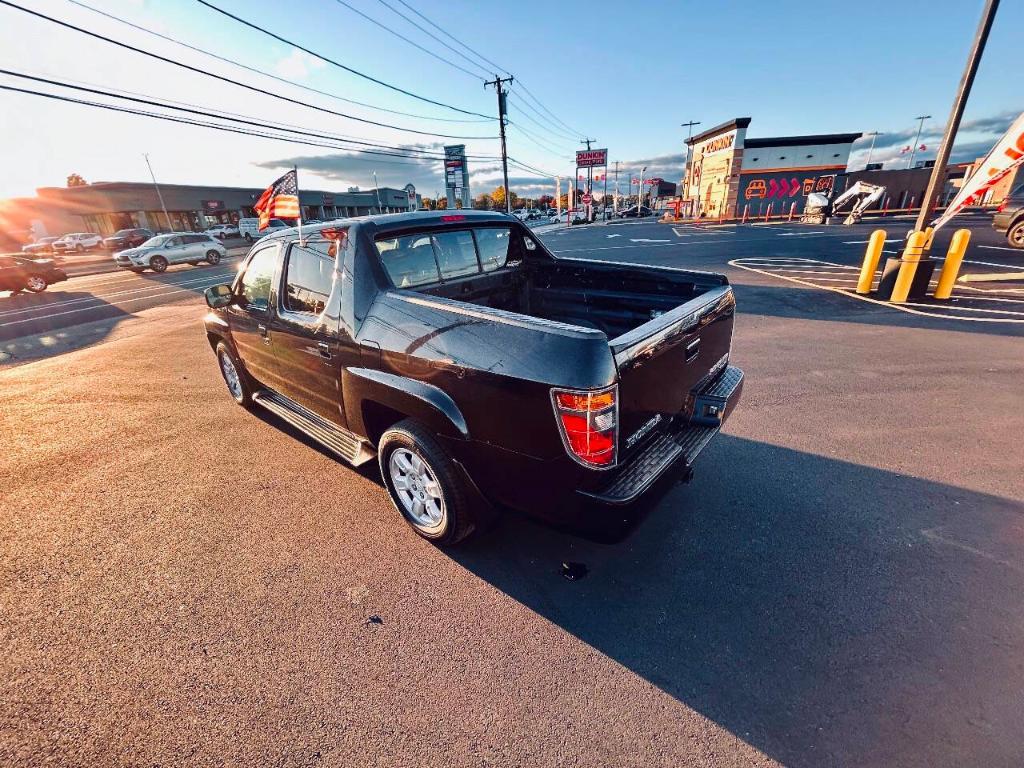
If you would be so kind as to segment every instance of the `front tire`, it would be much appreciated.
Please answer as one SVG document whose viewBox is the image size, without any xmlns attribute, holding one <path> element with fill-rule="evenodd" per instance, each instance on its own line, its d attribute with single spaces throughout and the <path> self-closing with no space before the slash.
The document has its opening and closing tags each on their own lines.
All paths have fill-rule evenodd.
<svg viewBox="0 0 1024 768">
<path fill-rule="evenodd" d="M 221 260 L 221 256 L 219 252 L 215 250 L 211 250 L 206 253 L 206 261 L 211 265 L 217 265 Z"/>
<path fill-rule="evenodd" d="M 27 278 L 25 289 L 33 293 L 40 293 L 46 290 L 48 284 L 45 279 L 37 275 L 32 275 Z"/>
<path fill-rule="evenodd" d="M 244 407 L 249 407 L 252 403 L 252 391 L 243 369 L 235 356 L 224 342 L 219 342 L 216 347 L 216 353 L 220 369 L 229 393 L 236 403 Z"/>
<path fill-rule="evenodd" d="M 78 243 L 75 247 L 76 252 L 81 253 L 83 253 L 85 249 L 83 245 Z"/>
<path fill-rule="evenodd" d="M 1024 249 L 1024 219 L 1011 226 L 1007 233 L 1007 242 L 1012 247 L 1020 249 Z"/>
<path fill-rule="evenodd" d="M 168 261 L 163 256 L 153 256 L 150 261 L 150 267 L 154 272 L 159 273 L 165 272 L 168 266 Z"/>
<path fill-rule="evenodd" d="M 462 470 L 428 430 L 412 419 L 406 419 L 393 426 L 382 435 L 378 445 L 378 459 L 383 480 L 395 507 L 418 535 L 440 546 L 452 546 L 465 539 L 476 529 L 479 515 L 474 507 L 472 490 Z"/>
</svg>

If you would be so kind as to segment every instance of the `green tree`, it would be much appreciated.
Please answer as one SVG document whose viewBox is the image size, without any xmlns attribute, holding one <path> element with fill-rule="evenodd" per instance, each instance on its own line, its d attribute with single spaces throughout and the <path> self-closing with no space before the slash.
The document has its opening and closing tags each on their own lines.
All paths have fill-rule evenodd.
<svg viewBox="0 0 1024 768">
<path fill-rule="evenodd" d="M 473 202 L 473 208 L 481 210 L 493 210 L 494 204 L 492 197 L 487 193 L 483 193 L 475 198 Z"/>
<path fill-rule="evenodd" d="M 438 197 L 435 202 L 435 210 L 447 210 L 447 197 Z"/>
</svg>

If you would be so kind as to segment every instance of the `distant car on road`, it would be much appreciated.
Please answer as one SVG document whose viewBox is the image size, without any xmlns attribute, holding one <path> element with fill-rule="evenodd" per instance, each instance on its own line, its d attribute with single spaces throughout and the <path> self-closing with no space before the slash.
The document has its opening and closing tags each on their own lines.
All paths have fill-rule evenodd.
<svg viewBox="0 0 1024 768">
<path fill-rule="evenodd" d="M 145 228 L 121 229 L 103 240 L 103 245 L 107 250 L 114 251 L 119 251 L 128 248 L 137 247 L 154 236 L 154 233 L 150 230 Z"/>
<path fill-rule="evenodd" d="M 55 237 L 44 237 L 30 244 L 22 246 L 21 251 L 25 254 L 32 254 L 53 253 L 52 244 L 59 238 Z"/>
<path fill-rule="evenodd" d="M 52 259 L 39 259 L 35 260 L 16 255 L 0 255 L 0 291 L 11 291 L 14 295 L 25 289 L 35 294 L 46 290 L 50 284 L 67 280 L 67 274 L 57 267 Z"/>
<path fill-rule="evenodd" d="M 645 217 L 653 215 L 653 210 L 646 206 L 639 206 L 639 212 L 637 206 L 633 206 L 618 213 L 619 218 L 628 218 Z"/>
<path fill-rule="evenodd" d="M 100 235 L 92 233 L 70 233 L 61 237 L 52 243 L 52 248 L 55 253 L 66 252 L 74 252 L 81 253 L 102 246 L 103 239 Z"/>
<path fill-rule="evenodd" d="M 115 254 L 114 259 L 118 267 L 136 272 L 143 272 L 146 268 L 162 274 L 172 264 L 187 263 L 195 266 L 204 261 L 212 265 L 218 264 L 228 253 L 224 245 L 205 233 L 189 233 L 183 232 L 155 236 L 136 248 L 128 249 Z"/>
<path fill-rule="evenodd" d="M 993 218 L 993 226 L 998 232 L 1005 233 L 1009 246 L 1016 248 L 1024 249 L 1024 184 L 1016 188 L 1003 200 Z"/>
<path fill-rule="evenodd" d="M 221 239 L 225 239 L 228 237 L 239 237 L 239 230 L 238 226 L 231 224 L 218 224 L 208 228 L 205 233 Z"/>
<path fill-rule="evenodd" d="M 273 232 L 283 229 L 291 227 L 280 219 L 274 218 L 269 220 L 268 227 L 261 231 L 259 228 L 259 222 L 258 218 L 244 218 L 239 220 L 238 227 L 239 234 L 248 242 L 252 242 Z"/>
</svg>

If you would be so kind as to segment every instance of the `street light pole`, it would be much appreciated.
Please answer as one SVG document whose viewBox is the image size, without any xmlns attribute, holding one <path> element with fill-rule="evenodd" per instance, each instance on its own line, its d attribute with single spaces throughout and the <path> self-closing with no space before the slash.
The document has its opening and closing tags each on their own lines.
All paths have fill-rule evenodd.
<svg viewBox="0 0 1024 768">
<path fill-rule="evenodd" d="M 923 123 L 925 119 L 930 119 L 932 115 L 926 115 L 914 118 L 919 120 L 919 128 L 915 142 L 912 148 L 910 160 L 907 168 L 912 168 L 923 127 Z"/>
<path fill-rule="evenodd" d="M 379 192 L 379 188 L 376 171 L 374 170 L 372 173 L 374 181 L 375 190 L 378 207 L 378 214 L 383 213 Z"/>
<path fill-rule="evenodd" d="M 866 164 L 866 168 L 871 165 L 871 160 L 873 153 L 873 149 L 875 145 L 876 137 L 880 135 L 884 135 L 883 132 L 874 131 L 867 134 L 867 135 L 871 136 L 871 143 L 869 148 L 869 152 Z"/>
<path fill-rule="evenodd" d="M 914 229 L 921 232 L 925 227 L 931 210 L 934 205 L 945 175 L 945 170 L 970 92 L 999 4 L 999 0 L 987 0 L 959 86 L 939 149 Z"/>
<path fill-rule="evenodd" d="M 167 225 L 168 231 L 172 231 L 171 223 L 169 217 L 159 185 L 158 185 L 147 153 L 142 153 L 150 173 L 152 181 L 158 197 Z"/>
<path fill-rule="evenodd" d="M 681 127 L 687 127 L 688 130 L 686 144 L 686 151 L 684 164 L 683 193 L 683 199 L 687 200 L 689 185 L 689 177 L 688 168 L 690 156 L 690 140 L 692 137 L 692 128 L 700 123 L 700 121 L 691 121 L 681 124 Z"/>
</svg>

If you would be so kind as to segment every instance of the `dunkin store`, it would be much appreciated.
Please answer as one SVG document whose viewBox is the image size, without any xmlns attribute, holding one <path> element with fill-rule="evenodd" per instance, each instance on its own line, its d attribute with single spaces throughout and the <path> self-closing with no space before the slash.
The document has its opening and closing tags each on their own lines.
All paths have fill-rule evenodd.
<svg viewBox="0 0 1024 768">
<path fill-rule="evenodd" d="M 813 192 L 831 193 L 838 175 L 845 173 L 853 142 L 861 137 L 861 133 L 827 134 L 766 138 L 747 138 L 747 130 L 752 118 L 745 117 L 731 120 L 688 139 L 689 153 L 682 186 L 683 206 L 697 216 L 716 217 L 741 216 L 746 207 L 750 216 L 767 214 L 770 206 L 773 216 L 787 212 L 795 205 L 795 213 L 802 212 L 807 196 Z"/>
</svg>

